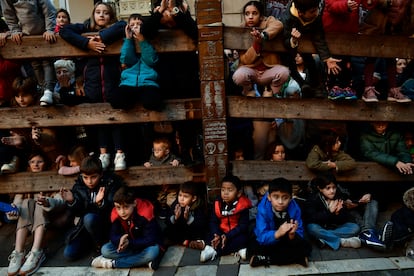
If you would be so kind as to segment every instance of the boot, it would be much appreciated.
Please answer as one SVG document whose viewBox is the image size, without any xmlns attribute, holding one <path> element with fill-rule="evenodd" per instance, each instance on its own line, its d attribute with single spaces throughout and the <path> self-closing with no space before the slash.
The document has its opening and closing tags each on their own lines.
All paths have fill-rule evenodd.
<svg viewBox="0 0 414 276">
<path fill-rule="evenodd" d="M 41 106 L 45 106 L 52 105 L 53 103 L 53 93 L 49 89 L 45 89 L 47 90 L 44 90 L 44 94 L 43 95 L 40 99 L 40 104 Z"/>
</svg>

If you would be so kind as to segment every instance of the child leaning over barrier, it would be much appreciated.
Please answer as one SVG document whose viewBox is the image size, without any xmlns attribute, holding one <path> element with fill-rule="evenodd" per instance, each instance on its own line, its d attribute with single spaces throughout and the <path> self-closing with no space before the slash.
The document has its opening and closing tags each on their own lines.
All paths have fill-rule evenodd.
<svg viewBox="0 0 414 276">
<path fill-rule="evenodd" d="M 101 251 L 102 255 L 93 259 L 91 266 L 98 268 L 125 268 L 138 267 L 144 265 L 148 265 L 150 269 L 157 270 L 162 254 L 160 253 L 162 240 L 161 235 L 161 230 L 155 218 L 153 205 L 148 200 L 135 198 L 133 191 L 129 188 L 123 185 L 113 196 L 114 206 L 111 213 L 111 220 L 112 224 L 110 232 L 110 241 L 102 246 Z"/>
<path fill-rule="evenodd" d="M 279 265 L 295 263 L 301 264 L 306 267 L 308 264 L 308 257 L 312 248 L 304 238 L 304 230 L 302 222 L 300 206 L 292 198 L 292 184 L 284 178 L 277 178 L 270 182 L 268 191 L 259 204 L 256 219 L 256 224 L 254 232 L 254 239 L 248 249 L 249 255 L 252 255 L 250 259 L 250 265 L 253 267 L 257 266 L 274 264 Z"/>
</svg>

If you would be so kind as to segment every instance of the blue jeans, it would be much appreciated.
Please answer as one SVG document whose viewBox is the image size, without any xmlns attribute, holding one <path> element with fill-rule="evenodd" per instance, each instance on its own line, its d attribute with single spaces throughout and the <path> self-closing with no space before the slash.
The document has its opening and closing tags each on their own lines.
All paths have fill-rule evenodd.
<svg viewBox="0 0 414 276">
<path fill-rule="evenodd" d="M 313 237 L 322 241 L 334 250 L 338 250 L 340 246 L 340 238 L 347 238 L 355 236 L 359 233 L 360 228 L 357 224 L 348 222 L 348 223 L 343 224 L 338 227 L 334 229 L 329 230 L 324 228 L 318 224 L 311 223 L 307 225 L 307 230 L 309 234 Z"/>
<path fill-rule="evenodd" d="M 378 215 L 378 202 L 375 200 L 371 200 L 371 201 L 363 206 L 362 205 L 363 211 L 363 216 L 357 211 L 359 210 L 354 210 L 350 213 L 355 217 L 357 223 L 359 224 L 361 228 L 361 232 L 368 230 L 375 230 L 376 228 L 376 223 Z"/>
<path fill-rule="evenodd" d="M 159 254 L 159 246 L 157 245 L 150 246 L 140 251 L 129 249 L 124 250 L 126 251 L 121 252 L 117 252 L 117 247 L 112 242 L 108 242 L 102 246 L 101 251 L 103 257 L 115 260 L 114 268 L 125 268 L 138 267 L 147 264 L 155 259 Z"/>
</svg>

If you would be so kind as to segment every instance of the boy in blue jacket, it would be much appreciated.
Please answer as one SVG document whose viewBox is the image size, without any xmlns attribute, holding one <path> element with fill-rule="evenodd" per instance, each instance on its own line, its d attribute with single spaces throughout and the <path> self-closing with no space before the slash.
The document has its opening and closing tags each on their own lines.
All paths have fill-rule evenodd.
<svg viewBox="0 0 414 276">
<path fill-rule="evenodd" d="M 153 206 L 148 200 L 135 198 L 133 193 L 128 187 L 124 186 L 117 191 L 114 196 L 114 207 L 111 214 L 111 219 L 112 225 L 110 233 L 110 241 L 101 248 L 102 255 L 95 258 L 92 262 L 92 266 L 98 268 L 125 268 L 138 267 L 144 265 L 148 265 L 150 269 L 157 270 L 162 254 L 160 254 L 161 234 L 161 230 L 154 216 Z"/>
<path fill-rule="evenodd" d="M 250 259 L 250 266 L 254 267 L 264 265 L 269 265 L 274 264 L 279 265 L 297 263 L 306 267 L 308 264 L 308 259 L 311 249 L 310 244 L 304 240 L 304 230 L 301 217 L 301 211 L 299 206 L 292 198 L 292 184 L 284 178 L 276 178 L 270 182 L 268 192 L 262 199 L 258 206 L 258 211 L 256 217 L 256 225 L 254 230 L 255 238 L 249 248 L 248 252 L 252 255 Z"/>
</svg>

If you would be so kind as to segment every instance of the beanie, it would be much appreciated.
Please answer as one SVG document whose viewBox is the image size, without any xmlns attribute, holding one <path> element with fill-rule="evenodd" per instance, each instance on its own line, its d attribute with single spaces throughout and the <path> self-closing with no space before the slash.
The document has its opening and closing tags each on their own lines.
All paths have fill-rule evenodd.
<svg viewBox="0 0 414 276">
<path fill-rule="evenodd" d="M 414 211 L 414 187 L 409 189 L 404 193 L 403 198 L 403 202 L 407 208 L 408 208 L 413 211 Z"/>
<path fill-rule="evenodd" d="M 61 59 L 54 62 L 54 67 L 56 71 L 59 68 L 66 68 L 69 72 L 70 74 L 74 74 L 75 70 L 75 65 L 73 61 L 71 60 Z"/>
</svg>

